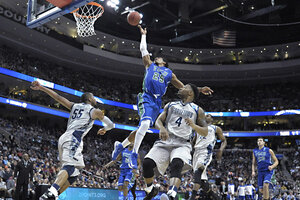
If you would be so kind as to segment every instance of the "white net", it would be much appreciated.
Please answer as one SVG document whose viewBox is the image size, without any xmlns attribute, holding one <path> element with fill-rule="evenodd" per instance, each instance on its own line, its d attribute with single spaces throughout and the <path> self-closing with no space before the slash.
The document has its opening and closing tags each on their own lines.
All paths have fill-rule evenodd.
<svg viewBox="0 0 300 200">
<path fill-rule="evenodd" d="M 72 12 L 74 17 L 76 21 L 77 29 L 78 36 L 83 37 L 87 37 L 91 36 L 96 35 L 94 28 L 94 24 L 97 19 L 103 15 L 104 9 L 101 5 L 95 2 L 91 2 L 77 9 Z"/>
</svg>

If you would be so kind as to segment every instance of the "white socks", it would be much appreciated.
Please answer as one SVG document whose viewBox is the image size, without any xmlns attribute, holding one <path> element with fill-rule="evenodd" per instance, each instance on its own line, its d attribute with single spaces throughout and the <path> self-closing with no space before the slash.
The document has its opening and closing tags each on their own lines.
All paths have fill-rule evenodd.
<svg viewBox="0 0 300 200">
<path fill-rule="evenodd" d="M 150 193 L 154 186 L 152 183 L 151 186 L 145 188 L 144 190 L 149 194 Z"/>
<path fill-rule="evenodd" d="M 131 143 L 128 139 L 127 137 L 122 143 L 122 146 L 125 148 Z"/>
<path fill-rule="evenodd" d="M 138 130 L 137 131 L 135 138 L 134 146 L 133 148 L 133 152 L 138 153 L 140 146 L 145 135 L 147 131 L 150 127 L 150 120 L 143 120 L 141 123 L 141 124 Z"/>
<path fill-rule="evenodd" d="M 49 190 L 51 193 L 55 195 L 55 197 L 58 197 L 58 193 L 57 189 L 52 186 L 51 186 Z"/>
</svg>

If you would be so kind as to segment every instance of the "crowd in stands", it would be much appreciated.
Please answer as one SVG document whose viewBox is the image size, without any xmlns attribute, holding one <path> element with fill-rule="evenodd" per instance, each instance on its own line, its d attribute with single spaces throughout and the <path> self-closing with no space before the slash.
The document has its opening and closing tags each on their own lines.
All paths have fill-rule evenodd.
<svg viewBox="0 0 300 200">
<path fill-rule="evenodd" d="M 88 91 L 94 93 L 94 95 L 102 98 L 132 104 L 136 104 L 136 95 L 142 90 L 142 79 L 138 80 L 128 80 L 125 76 L 122 80 L 111 77 L 106 77 L 87 71 L 76 71 L 70 66 L 67 67 L 43 60 L 34 56 L 22 53 L 2 45 L 0 48 L 0 66 L 6 68 L 25 74 L 33 76 L 81 91 Z M 269 84 L 246 86 L 232 86 L 228 87 L 220 86 L 213 87 L 215 93 L 211 96 L 207 97 L 201 96 L 198 103 L 207 111 L 236 111 L 240 110 L 245 111 L 262 111 L 271 110 L 294 109 L 299 108 L 299 100 L 300 94 L 296 83 L 279 83 L 277 84 Z M 170 87 L 163 101 L 167 102 L 175 98 L 177 93 L 175 87 Z M 37 101 L 39 101 L 31 98 L 30 91 L 26 98 Z"/>
<path fill-rule="evenodd" d="M 0 118 L 0 188 L 4 188 L 7 193 L 13 194 L 15 185 L 14 170 L 16 164 L 24 153 L 28 153 L 32 162 L 34 163 L 34 180 L 29 187 L 32 193 L 37 185 L 44 184 L 49 184 L 53 182 L 55 177 L 59 170 L 58 154 L 57 149 L 57 139 L 65 130 L 53 129 L 47 129 L 39 124 L 24 122 L 22 120 L 6 119 Z M 84 155 L 86 166 L 73 186 L 82 187 L 105 188 L 110 188 L 117 189 L 117 182 L 119 174 L 118 166 L 114 166 L 104 170 L 102 166 L 110 161 L 110 157 L 114 141 L 97 136 L 92 132 L 85 138 Z M 208 169 L 209 180 L 214 184 L 219 185 L 222 180 L 228 183 L 232 181 L 236 186 L 242 181 L 246 182 L 250 180 L 251 172 L 251 151 L 238 149 L 229 145 L 229 149 L 224 152 L 221 164 L 216 161 L 212 162 Z M 292 193 L 295 197 L 300 195 L 300 181 L 299 176 L 300 172 L 299 153 L 296 158 L 292 160 L 290 171 L 293 179 L 288 179 L 284 174 L 280 164 L 277 169 L 277 194 Z M 181 193 L 189 193 L 192 189 L 192 173 L 190 172 L 183 176 L 182 181 L 182 185 L 179 190 Z M 160 184 L 160 191 L 166 191 L 168 187 L 168 176 L 163 176 L 156 179 L 156 184 Z M 144 155 L 148 151 L 152 144 L 143 143 L 140 155 Z M 137 180 L 137 189 L 142 189 L 145 187 L 141 174 Z M 285 155 L 293 157 L 295 151 Z M 254 141 L 251 149 L 255 145 Z"/>
</svg>

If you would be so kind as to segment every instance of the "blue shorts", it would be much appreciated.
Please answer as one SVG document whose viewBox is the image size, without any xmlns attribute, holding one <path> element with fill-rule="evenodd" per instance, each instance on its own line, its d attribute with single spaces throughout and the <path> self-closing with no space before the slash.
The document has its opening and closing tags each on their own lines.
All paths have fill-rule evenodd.
<svg viewBox="0 0 300 200">
<path fill-rule="evenodd" d="M 140 93 L 139 92 L 137 101 L 138 100 L 137 104 L 138 108 L 138 113 L 140 117 L 140 123 L 144 120 L 150 120 L 151 122 L 150 126 L 154 126 L 153 125 L 156 119 L 160 113 L 161 105 L 161 99 L 160 97 L 156 98 L 152 95 L 147 93 Z"/>
<path fill-rule="evenodd" d="M 246 200 L 254 200 L 254 199 L 253 195 L 246 195 Z"/>
<path fill-rule="evenodd" d="M 273 179 L 275 174 L 274 170 L 270 171 L 259 171 L 258 174 L 258 184 L 259 188 L 262 188 L 263 187 L 263 183 L 267 183 L 272 184 L 272 179 Z"/>
<path fill-rule="evenodd" d="M 133 172 L 132 173 L 132 169 L 130 169 L 124 168 L 126 169 L 121 169 L 120 174 L 118 181 L 118 186 L 120 186 L 124 185 L 125 180 L 126 181 L 129 182 L 128 187 L 129 190 L 134 184 L 135 180 L 135 176 Z"/>
<path fill-rule="evenodd" d="M 239 200 L 245 200 L 245 196 L 239 196 Z"/>
</svg>

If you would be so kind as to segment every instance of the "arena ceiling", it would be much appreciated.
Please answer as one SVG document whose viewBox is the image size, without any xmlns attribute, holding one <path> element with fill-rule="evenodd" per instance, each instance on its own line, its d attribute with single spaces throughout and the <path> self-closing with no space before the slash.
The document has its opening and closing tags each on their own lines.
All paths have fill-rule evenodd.
<svg viewBox="0 0 300 200">
<path fill-rule="evenodd" d="M 233 47 L 242 48 L 247 47 L 280 44 L 291 42 L 300 41 L 300 2 L 296 0 L 196 0 L 99 0 L 105 8 L 105 13 L 95 24 L 95 29 L 121 38 L 133 40 L 139 40 L 139 33 L 136 27 L 132 27 L 127 23 L 126 18 L 128 11 L 133 9 L 143 14 L 142 25 L 148 28 L 149 39 L 151 43 L 159 45 L 194 48 L 214 48 L 227 47 L 222 44 L 216 44 L 218 39 L 229 43 Z M 22 0 L 9 0 L 11 1 L 0 0 L 0 3 L 6 5 L 22 14 L 26 15 L 26 2 Z M 120 2 L 117 6 L 108 5 L 110 1 Z M 65 17 L 74 20 L 72 14 L 70 14 Z M 225 34 L 230 34 L 230 38 L 226 38 Z"/>
<path fill-rule="evenodd" d="M 106 0 L 104 3 L 106 13 L 96 24 L 96 29 L 121 37 L 135 40 L 139 38 L 137 30 L 126 22 L 126 8 L 133 8 L 143 14 L 142 25 L 148 28 L 149 32 L 149 37 L 152 43 L 157 44 L 195 48 L 212 48 L 220 46 L 213 44 L 213 36 L 219 36 L 225 31 L 231 31 L 236 37 L 236 47 L 243 47 L 269 45 L 296 41 L 300 41 L 300 25 L 293 24 L 295 22 L 300 22 L 300 2 L 296 0 L 258 0 L 161 0 L 120 0 L 120 4 L 117 9 L 107 6 Z M 286 24 L 293 23 L 289 26 L 277 26 L 277 24 Z M 234 22 L 231 20 L 237 20 L 238 22 Z M 243 24 L 245 22 L 250 24 Z"/>
</svg>

